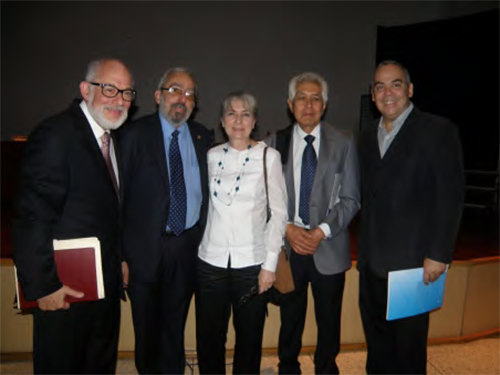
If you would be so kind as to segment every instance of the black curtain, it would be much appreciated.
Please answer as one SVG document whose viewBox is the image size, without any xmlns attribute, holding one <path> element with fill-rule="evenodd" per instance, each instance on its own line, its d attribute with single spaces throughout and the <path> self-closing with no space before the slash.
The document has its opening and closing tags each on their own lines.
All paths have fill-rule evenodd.
<svg viewBox="0 0 500 375">
<path fill-rule="evenodd" d="M 499 9 L 451 19 L 394 27 L 378 27 L 376 62 L 388 59 L 394 59 L 405 65 L 408 69 L 415 87 L 413 101 L 420 109 L 447 117 L 458 125 L 463 146 L 466 169 L 493 171 L 498 170 L 499 152 Z"/>
</svg>

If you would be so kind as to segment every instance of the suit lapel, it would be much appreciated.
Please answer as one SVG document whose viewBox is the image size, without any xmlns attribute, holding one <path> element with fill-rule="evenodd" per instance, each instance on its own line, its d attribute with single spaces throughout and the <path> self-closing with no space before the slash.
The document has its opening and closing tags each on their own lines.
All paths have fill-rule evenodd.
<svg viewBox="0 0 500 375">
<path fill-rule="evenodd" d="M 285 179 L 287 187 L 288 201 L 289 202 L 288 206 L 289 218 L 293 220 L 295 213 L 295 188 L 294 173 L 293 162 L 294 158 L 293 157 L 294 153 L 293 144 L 293 135 L 290 139 L 288 151 L 287 162 L 284 167 L 284 171 Z"/>
<path fill-rule="evenodd" d="M 321 136 L 321 141 L 317 167 L 316 172 L 314 177 L 314 181 L 312 191 L 316 191 L 316 185 L 319 184 L 329 167 L 332 162 L 336 162 L 332 156 L 335 151 L 335 139 L 332 133 L 327 130 L 327 124 L 323 123 L 320 128 Z"/>
<path fill-rule="evenodd" d="M 414 134 L 414 130 L 417 123 L 418 115 L 417 111 L 414 108 L 387 150 L 383 158 L 381 158 L 378 140 L 378 120 L 369 132 L 369 138 L 367 144 L 364 146 L 368 147 L 367 154 L 369 158 L 368 162 L 377 166 L 378 173 L 373 176 L 374 182 L 371 190 L 376 190 L 381 182 L 385 181 L 393 171 L 391 167 L 395 162 L 399 162 L 404 155 L 409 152 L 409 145 L 411 145 Z"/>
<path fill-rule="evenodd" d="M 75 113 L 77 120 L 76 122 L 78 130 L 80 133 L 86 147 L 89 151 L 89 153 L 94 159 L 94 165 L 99 169 L 101 173 L 105 175 L 110 187 L 115 194 L 114 195 L 118 200 L 119 198 L 116 194 L 108 169 L 97 140 L 87 119 L 84 114 L 79 105 L 75 104 Z M 113 145 L 117 145 L 116 141 Z M 115 151 L 116 153 L 116 146 Z"/>
<path fill-rule="evenodd" d="M 187 123 L 188 127 L 191 137 L 195 150 L 197 157 L 198 162 L 201 167 L 202 164 L 206 158 L 206 151 L 204 145 L 204 141 L 203 136 L 196 128 L 193 123 Z M 199 175 L 201 176 L 203 182 L 203 175 Z M 200 168 L 200 174 L 202 169 L 204 168 Z"/>
<path fill-rule="evenodd" d="M 152 147 L 152 151 L 154 155 L 154 160 L 157 160 L 160 175 L 165 187 L 166 191 L 169 191 L 169 187 L 168 170 L 167 161 L 165 151 L 165 142 L 167 141 L 164 137 L 158 113 L 152 115 L 152 120 L 150 136 L 144 145 L 144 147 Z"/>
<path fill-rule="evenodd" d="M 99 165 L 101 169 L 105 169 L 107 172 L 107 169 L 101 150 L 92 130 L 90 125 L 87 119 L 79 106 L 75 108 L 75 112 L 77 119 L 77 125 L 78 129 L 81 134 L 84 141 L 91 154 L 96 160 L 96 165 Z"/>
<path fill-rule="evenodd" d="M 121 179 L 121 172 L 122 168 L 121 159 L 121 154 L 120 150 L 118 146 L 118 142 L 115 131 L 111 131 L 111 133 L 110 134 L 113 141 L 115 156 L 117 164 L 118 174 L 118 179 Z"/>
<path fill-rule="evenodd" d="M 118 145 L 117 137 L 115 135 L 115 131 L 111 131 L 110 134 L 111 140 L 112 138 L 114 152 L 116 163 L 116 167 L 117 171 L 114 171 L 115 176 L 117 184 L 118 191 L 116 191 L 118 198 L 119 202 L 123 199 L 122 192 L 122 183 L 121 179 L 122 177 L 121 158 L 120 151 Z M 113 188 L 115 187 L 113 181 L 111 180 L 111 176 L 110 175 L 110 180 L 112 181 Z M 109 172 L 108 170 L 108 174 L 109 176 Z"/>
<path fill-rule="evenodd" d="M 283 171 L 287 188 L 288 202 L 288 213 L 290 220 L 293 220 L 295 213 L 295 188 L 293 164 L 294 156 L 293 142 L 293 134 L 294 124 L 276 133 L 276 148 L 280 153 L 283 166 Z"/>
<path fill-rule="evenodd" d="M 377 137 L 378 121 L 376 123 L 369 127 L 366 132 L 366 143 L 361 146 L 365 149 L 363 151 L 368 157 L 367 159 L 372 163 L 377 163 L 377 164 L 381 163 L 381 159 L 380 152 L 378 144 L 378 135 Z"/>
<path fill-rule="evenodd" d="M 395 158 L 399 158 L 401 154 L 407 152 L 407 145 L 411 143 L 412 141 L 413 128 L 417 122 L 416 119 L 418 115 L 417 111 L 414 108 L 403 125 L 387 150 L 383 158 L 384 163 L 388 163 Z M 378 142 L 377 131 L 375 133 L 376 143 L 378 147 Z"/>
<path fill-rule="evenodd" d="M 188 127 L 195 150 L 197 158 L 199 169 L 200 178 L 202 189 L 203 201 L 206 202 L 208 198 L 208 188 L 205 188 L 207 185 L 203 182 L 208 181 L 208 173 L 206 157 L 207 151 L 205 144 L 208 143 L 204 136 L 199 130 L 192 122 L 188 122 Z"/>
</svg>

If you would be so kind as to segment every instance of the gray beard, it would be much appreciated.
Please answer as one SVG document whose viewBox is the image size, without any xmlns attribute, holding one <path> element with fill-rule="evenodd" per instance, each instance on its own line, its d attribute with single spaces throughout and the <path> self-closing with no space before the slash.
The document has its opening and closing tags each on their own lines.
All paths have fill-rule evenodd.
<svg viewBox="0 0 500 375">
<path fill-rule="evenodd" d="M 165 107 L 165 105 L 163 97 L 161 97 L 160 101 L 159 110 L 160 114 L 171 124 L 175 126 L 178 126 L 185 122 L 189 117 L 190 113 L 188 116 L 187 111 L 187 107 L 186 110 L 186 115 L 181 117 L 182 118 L 173 118 L 173 117 L 169 115 L 168 111 Z"/>
<path fill-rule="evenodd" d="M 89 112 L 94 119 L 98 124 L 100 126 L 105 130 L 115 130 L 119 128 L 125 121 L 127 118 L 127 112 L 123 112 L 119 119 L 115 121 L 108 120 L 103 114 L 102 109 L 100 109 L 96 111 L 90 106 L 88 106 Z"/>
<path fill-rule="evenodd" d="M 98 125 L 105 130 L 115 130 L 119 128 L 126 120 L 128 116 L 128 110 L 119 106 L 114 106 L 116 107 L 103 105 L 101 107 L 95 108 L 91 103 L 94 97 L 94 93 L 95 92 L 91 91 L 87 103 L 87 107 L 89 112 Z M 112 121 L 108 119 L 104 116 L 104 107 L 118 108 L 122 110 L 122 114 L 116 121 Z"/>
</svg>

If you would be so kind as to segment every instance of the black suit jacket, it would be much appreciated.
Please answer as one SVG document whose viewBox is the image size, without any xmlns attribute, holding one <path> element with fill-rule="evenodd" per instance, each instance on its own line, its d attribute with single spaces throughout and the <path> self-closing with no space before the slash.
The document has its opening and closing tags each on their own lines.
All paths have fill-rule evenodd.
<svg viewBox="0 0 500 375">
<path fill-rule="evenodd" d="M 362 211 L 361 232 L 358 251 L 358 270 L 368 270 L 381 277 L 387 277 L 387 271 L 423 266 L 424 257 L 447 263 L 451 262 L 463 205 L 464 185 L 464 176 L 460 141 L 456 127 L 446 119 L 420 111 L 414 108 L 390 146 L 383 158 L 380 157 L 377 136 L 378 121 L 363 132 L 360 141 L 362 198 Z"/>
<path fill-rule="evenodd" d="M 124 195 L 123 209 L 124 213 L 123 250 L 124 259 L 129 265 L 131 279 L 146 282 L 153 281 L 162 255 L 160 244 L 160 237 L 165 231 L 167 223 L 169 208 L 169 181 L 162 129 L 158 112 L 139 119 L 122 130 L 119 137 L 122 148 L 124 177 L 123 191 Z M 208 177 L 206 155 L 212 143 L 213 133 L 199 123 L 188 121 L 188 125 L 196 152 L 199 166 L 203 197 L 199 224 L 203 228 L 206 221 L 208 202 Z"/>
<path fill-rule="evenodd" d="M 120 273 L 120 257 L 117 244 L 120 224 L 119 220 L 120 206 L 112 182 L 99 146 L 90 126 L 79 105 L 79 101 L 75 101 L 69 109 L 44 121 L 33 131 L 28 140 L 21 169 L 13 228 L 13 256 L 25 297 L 29 300 L 37 299 L 55 291 L 62 286 L 58 278 L 53 255 L 52 240 L 96 236 L 100 241 L 106 296 L 117 296 L 119 291 Z"/>
</svg>

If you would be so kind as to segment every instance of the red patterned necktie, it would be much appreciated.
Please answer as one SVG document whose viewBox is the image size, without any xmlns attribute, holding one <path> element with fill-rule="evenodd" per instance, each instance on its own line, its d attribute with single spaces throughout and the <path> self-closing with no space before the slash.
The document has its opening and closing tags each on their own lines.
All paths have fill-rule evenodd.
<svg viewBox="0 0 500 375">
<path fill-rule="evenodd" d="M 106 131 L 101 137 L 101 151 L 102 153 L 107 166 L 108 171 L 110 175 L 115 191 L 118 196 L 118 186 L 116 177 L 113 166 L 112 165 L 110 154 L 110 134 Z"/>
</svg>

